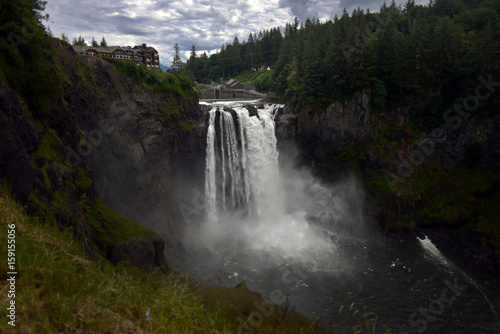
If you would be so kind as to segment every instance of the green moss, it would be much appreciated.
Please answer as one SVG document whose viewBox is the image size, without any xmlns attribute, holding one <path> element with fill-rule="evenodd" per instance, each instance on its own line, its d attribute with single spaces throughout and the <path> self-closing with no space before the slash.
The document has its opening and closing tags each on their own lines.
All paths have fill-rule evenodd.
<svg viewBox="0 0 500 334">
<path fill-rule="evenodd" d="M 27 202 L 31 212 L 36 216 L 40 217 L 44 217 L 48 216 L 49 209 L 48 208 L 48 204 L 44 201 L 40 200 L 38 196 L 34 193 L 36 192 L 31 192 Z"/>
<path fill-rule="evenodd" d="M 478 171 L 455 168 L 442 168 L 423 166 L 415 175 L 418 192 L 420 185 L 424 188 L 426 196 L 422 210 L 422 224 L 429 222 L 434 225 L 454 228 L 461 231 L 467 231 L 480 234 L 488 243 L 500 244 L 500 230 L 498 222 L 500 217 L 499 201 L 500 193 L 495 185 L 500 181 L 500 175 L 495 171 Z"/>
<path fill-rule="evenodd" d="M 495 247 L 500 248 L 500 192 L 497 192 L 492 195 L 491 198 L 485 199 L 477 203 L 479 207 L 478 206 L 479 216 L 473 220 L 475 223 L 474 228 L 480 235 L 484 242 L 490 243 L 494 245 Z"/>
<path fill-rule="evenodd" d="M 53 193 L 53 198 L 50 203 L 50 207 L 54 209 L 57 213 L 63 212 L 69 215 L 71 213 L 71 209 L 69 208 L 68 201 L 68 195 L 67 191 L 56 191 L 54 192 Z"/>
<path fill-rule="evenodd" d="M 58 147 L 62 147 L 62 143 L 55 130 L 51 129 L 52 128 L 47 128 L 44 133 L 40 142 L 40 145 L 38 149 L 35 153 L 35 157 L 49 160 L 50 161 L 62 161 L 64 160 L 61 153 L 57 149 Z"/>
<path fill-rule="evenodd" d="M 161 116 L 164 121 L 168 121 L 177 116 L 181 114 L 182 106 L 178 104 L 168 102 L 166 103 L 165 103 L 162 109 L 162 112 Z"/>
<path fill-rule="evenodd" d="M 47 189 L 51 189 L 51 183 L 48 174 L 47 170 L 51 167 L 49 163 L 47 162 L 46 164 L 39 169 L 43 174 L 44 178 L 44 184 Z"/>
<path fill-rule="evenodd" d="M 131 240 L 158 238 L 155 232 L 141 225 L 122 216 L 109 208 L 98 198 L 87 207 L 84 207 L 84 214 L 85 218 L 88 223 L 95 241 L 99 248 L 105 249 L 111 246 L 119 245 Z"/>
<path fill-rule="evenodd" d="M 68 195 L 67 191 L 53 191 L 50 198 L 46 200 L 43 196 L 39 196 L 35 191 L 30 194 L 27 203 L 29 208 L 32 213 L 38 217 L 43 217 L 45 221 L 50 221 L 52 222 L 56 220 L 56 216 L 62 214 L 67 215 L 71 215 L 71 210 L 68 203 Z"/>
<path fill-rule="evenodd" d="M 350 145 L 346 148 L 341 150 L 336 151 L 337 155 L 335 158 L 335 161 L 340 162 L 345 162 L 354 163 L 356 159 L 355 155 L 353 151 L 353 147 L 354 146 Z"/>
<path fill-rule="evenodd" d="M 48 174 L 48 169 L 51 168 L 51 162 L 56 161 L 62 161 L 64 160 L 59 150 L 59 147 L 62 147 L 62 143 L 55 130 L 48 128 L 44 132 L 38 148 L 34 155 L 40 162 L 38 163 L 39 168 L 36 163 L 32 163 L 33 167 L 39 170 L 43 174 L 44 178 L 44 184 L 47 189 L 51 189 L 52 187 Z"/>
<path fill-rule="evenodd" d="M 196 125 L 196 122 L 193 120 L 189 119 L 187 120 L 182 122 L 182 131 L 187 132 L 193 129 L 194 125 Z"/>
<path fill-rule="evenodd" d="M 77 175 L 78 175 L 76 180 L 75 181 L 75 185 L 80 188 L 85 190 L 86 189 L 90 187 L 92 183 L 92 179 L 91 178 L 87 176 L 87 174 L 83 169 L 82 167 L 76 167 Z"/>
<path fill-rule="evenodd" d="M 54 171 L 60 174 L 68 171 L 71 169 L 68 162 L 64 159 L 62 151 L 63 149 L 63 145 L 55 129 L 47 128 L 44 132 L 38 148 L 34 155 L 37 161 L 31 163 L 33 167 L 40 171 L 44 177 L 44 184 L 47 189 L 53 189 L 53 186 L 50 181 L 49 174 L 49 169 L 54 169 Z M 77 173 L 79 173 L 78 181 L 81 181 L 80 186 L 86 190 L 85 184 L 87 184 L 90 179 L 85 179 L 83 169 Z"/>
<path fill-rule="evenodd" d="M 387 179 L 384 175 L 377 173 L 372 173 L 372 174 L 364 179 L 364 183 L 367 188 L 378 194 L 382 193 L 386 193 L 397 190 L 396 189 L 396 185 L 394 181 L 390 180 Z"/>
<path fill-rule="evenodd" d="M 394 232 L 401 233 L 407 233 L 415 230 L 416 224 L 414 220 L 404 220 L 396 219 L 391 222 L 393 223 L 385 227 L 387 228 L 385 229 L 389 230 L 394 233 Z"/>
</svg>

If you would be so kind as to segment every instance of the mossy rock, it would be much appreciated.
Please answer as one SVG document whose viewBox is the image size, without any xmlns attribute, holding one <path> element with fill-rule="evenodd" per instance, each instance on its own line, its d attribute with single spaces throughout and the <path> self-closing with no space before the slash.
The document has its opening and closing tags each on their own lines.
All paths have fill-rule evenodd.
<svg viewBox="0 0 500 334">
<path fill-rule="evenodd" d="M 115 264 L 124 261 L 128 261 L 134 266 L 144 270 L 148 271 L 158 268 L 165 272 L 169 272 L 169 267 L 164 257 L 164 241 L 153 231 L 133 221 L 126 218 L 109 208 L 98 197 L 89 205 L 84 207 L 84 217 L 88 224 L 91 231 L 93 241 L 99 249 L 101 255 Z"/>
<path fill-rule="evenodd" d="M 94 239 L 99 246 L 104 248 L 117 245 L 124 244 L 133 240 L 145 240 L 158 239 L 159 237 L 154 231 L 124 217 L 108 207 L 97 197 L 90 205 L 84 208 L 84 215 L 91 229 Z"/>
</svg>

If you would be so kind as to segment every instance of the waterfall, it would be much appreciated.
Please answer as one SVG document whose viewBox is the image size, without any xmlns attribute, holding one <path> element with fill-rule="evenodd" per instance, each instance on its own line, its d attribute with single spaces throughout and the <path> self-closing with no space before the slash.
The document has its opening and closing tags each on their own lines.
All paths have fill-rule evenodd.
<svg viewBox="0 0 500 334">
<path fill-rule="evenodd" d="M 216 178 L 215 150 L 215 127 L 214 129 L 215 113 L 216 111 L 214 107 L 209 113 L 209 125 L 207 133 L 206 165 L 205 180 L 205 193 L 207 209 L 208 215 L 211 220 L 215 219 L 216 215 L 216 201 L 217 197 Z"/>
<path fill-rule="evenodd" d="M 220 140 L 220 144 L 219 146 L 221 150 L 221 163 L 222 167 L 221 168 L 222 178 L 221 197 L 220 195 L 222 206 L 222 208 L 225 212 L 226 208 L 225 204 L 226 202 L 225 190 L 226 180 L 226 175 L 225 156 L 225 152 L 224 147 L 226 143 L 224 139 L 225 130 L 223 120 L 223 118 L 219 116 Z"/>
<path fill-rule="evenodd" d="M 301 176 L 296 172 L 288 171 L 281 172 L 279 168 L 277 143 L 274 118 L 281 105 L 270 105 L 257 109 L 257 115 L 250 115 L 249 111 L 240 105 L 232 105 L 232 111 L 222 110 L 222 105 L 215 105 L 209 113 L 207 140 L 205 177 L 206 220 L 198 226 L 191 226 L 187 233 L 189 242 L 197 247 L 205 247 L 218 254 L 234 255 L 238 253 L 263 252 L 287 259 L 304 260 L 308 263 L 318 265 L 318 260 L 315 254 L 322 254 L 321 259 L 326 259 L 325 254 L 332 254 L 334 247 L 329 237 L 309 224 L 306 218 L 308 209 L 322 200 L 307 192 L 314 182 Z M 322 267 L 331 266 L 331 256 L 328 263 Z"/>
<path fill-rule="evenodd" d="M 234 113 L 214 108 L 210 111 L 207 139 L 205 195 L 207 199 L 207 208 L 209 219 L 216 219 L 218 210 L 224 212 L 239 209 L 243 209 L 247 214 L 256 216 L 269 215 L 276 211 L 277 207 L 283 207 L 281 202 L 279 179 L 277 142 L 274 131 L 274 116 L 278 107 L 271 105 L 263 109 L 258 109 L 258 116 L 250 116 L 248 110 L 242 107 L 234 107 Z M 266 210 L 270 201 L 274 203 L 272 210 Z"/>
</svg>

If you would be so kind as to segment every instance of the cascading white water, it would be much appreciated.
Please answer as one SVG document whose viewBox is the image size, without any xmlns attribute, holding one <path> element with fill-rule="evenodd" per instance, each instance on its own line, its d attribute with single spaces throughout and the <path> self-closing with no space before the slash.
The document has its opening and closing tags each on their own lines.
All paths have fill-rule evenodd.
<svg viewBox="0 0 500 334">
<path fill-rule="evenodd" d="M 304 252 L 331 249 L 333 245 L 310 226 L 305 218 L 305 213 L 300 210 L 290 212 L 286 211 L 286 199 L 283 181 L 279 171 L 277 143 L 275 132 L 274 117 L 280 105 L 269 105 L 257 110 L 258 115 L 251 116 L 246 108 L 234 106 L 232 112 L 213 108 L 210 113 L 207 141 L 207 145 L 205 194 L 207 199 L 207 221 L 203 228 L 203 244 L 213 239 L 213 243 L 205 245 L 213 250 L 214 243 L 244 243 L 247 248 L 274 252 L 286 257 L 300 257 Z"/>
<path fill-rule="evenodd" d="M 250 195 L 248 179 L 247 159 L 246 150 L 245 128 L 247 127 L 248 113 L 246 109 L 240 107 L 236 107 L 235 111 L 238 116 L 239 132 L 239 136 L 241 143 L 241 156 L 242 178 L 243 179 L 242 186 L 242 194 L 246 204 L 250 199 Z"/>
<path fill-rule="evenodd" d="M 212 215 L 213 219 L 216 215 L 215 203 L 220 203 L 220 208 L 223 212 L 228 210 L 228 204 L 233 209 L 246 205 L 249 214 L 254 214 L 258 217 L 264 215 L 271 215 L 276 212 L 282 212 L 283 203 L 282 197 L 279 193 L 282 189 L 279 176 L 277 143 L 274 131 L 274 115 L 276 106 L 272 106 L 258 110 L 259 117 L 250 117 L 247 109 L 240 107 L 235 108 L 236 121 L 239 126 L 239 130 L 237 134 L 234 117 L 229 111 L 210 110 L 210 115 L 207 139 L 206 178 L 205 194 L 207 199 L 208 210 Z M 268 202 L 275 202 L 271 210 L 266 210 Z M 220 175 L 219 186 L 214 186 L 217 180 L 215 180 L 216 175 Z M 216 143 L 217 133 L 220 140 Z M 218 122 L 218 129 L 215 127 Z"/>
<path fill-rule="evenodd" d="M 441 263 L 449 267 L 451 264 L 446 258 L 436 247 L 429 238 L 425 235 L 425 239 L 417 238 L 417 239 L 422 247 L 426 253 L 430 254 L 432 257 L 436 259 Z"/>
<path fill-rule="evenodd" d="M 215 219 L 216 215 L 216 201 L 217 197 L 215 161 L 215 130 L 214 126 L 215 114 L 215 109 L 212 109 L 209 113 L 209 126 L 207 132 L 207 145 L 206 162 L 205 185 L 206 205 L 209 219 L 211 220 Z"/>
</svg>

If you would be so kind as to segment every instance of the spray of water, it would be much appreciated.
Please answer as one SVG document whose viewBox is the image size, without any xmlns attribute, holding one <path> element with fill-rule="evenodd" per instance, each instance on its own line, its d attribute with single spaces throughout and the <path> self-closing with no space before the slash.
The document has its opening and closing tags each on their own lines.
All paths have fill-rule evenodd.
<svg viewBox="0 0 500 334">
<path fill-rule="evenodd" d="M 251 116 L 246 108 L 232 105 L 232 111 L 221 110 L 216 105 L 209 113 L 207 142 L 205 194 L 207 206 L 206 219 L 201 225 L 188 227 L 186 242 L 201 249 L 205 249 L 226 259 L 252 254 L 259 258 L 259 264 L 291 263 L 309 263 L 312 267 L 324 269 L 335 265 L 335 244 L 333 236 L 339 222 L 358 227 L 362 226 L 361 204 L 359 188 L 351 178 L 335 187 L 325 187 L 315 180 L 308 171 L 279 167 L 274 117 L 281 106 L 269 105 L 257 110 L 259 114 Z"/>
</svg>

